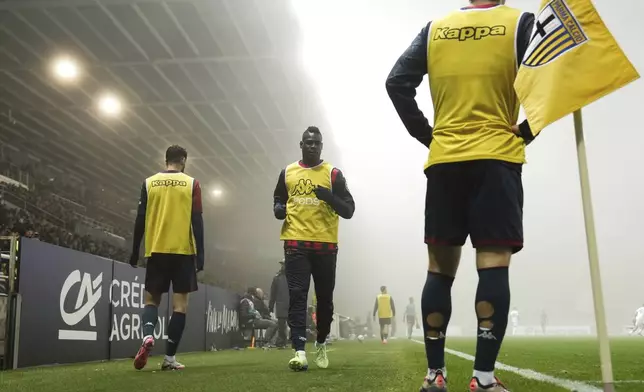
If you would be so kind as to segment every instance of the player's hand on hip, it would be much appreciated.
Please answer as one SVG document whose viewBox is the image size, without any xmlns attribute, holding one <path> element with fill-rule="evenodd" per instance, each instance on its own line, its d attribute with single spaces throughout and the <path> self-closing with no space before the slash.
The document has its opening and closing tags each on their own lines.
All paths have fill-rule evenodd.
<svg viewBox="0 0 644 392">
<path fill-rule="evenodd" d="M 129 263 L 133 268 L 137 268 L 138 264 L 138 254 L 132 254 L 130 258 Z"/>
<path fill-rule="evenodd" d="M 323 201 L 328 202 L 333 199 L 333 195 L 331 190 L 327 188 L 319 186 L 317 186 L 314 190 L 315 194 L 318 199 Z"/>
<path fill-rule="evenodd" d="M 521 132 L 519 128 L 519 127 L 518 123 L 517 125 L 513 125 L 511 128 L 511 131 L 516 135 L 521 136 Z"/>
</svg>

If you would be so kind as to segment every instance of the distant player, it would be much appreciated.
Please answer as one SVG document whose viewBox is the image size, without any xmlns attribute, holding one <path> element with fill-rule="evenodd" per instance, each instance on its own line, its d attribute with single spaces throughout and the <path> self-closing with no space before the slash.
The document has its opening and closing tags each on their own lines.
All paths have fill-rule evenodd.
<svg viewBox="0 0 644 392">
<path fill-rule="evenodd" d="M 374 306 L 373 315 L 374 321 L 377 313 L 379 321 L 381 340 L 383 344 L 387 344 L 392 320 L 395 316 L 395 307 L 393 299 L 387 292 L 386 286 L 381 286 L 380 290 L 381 294 L 378 295 Z"/>
<path fill-rule="evenodd" d="M 284 220 L 280 238 L 284 241 L 285 263 L 285 271 L 289 292 L 289 306 L 288 319 L 295 356 L 289 362 L 289 367 L 295 371 L 308 370 L 308 364 L 305 348 L 306 341 L 307 299 L 312 275 L 317 302 L 316 319 L 317 324 L 316 365 L 321 368 L 327 368 L 329 364 L 326 341 L 330 331 L 334 311 L 333 294 L 335 285 L 338 242 L 339 216 L 347 220 L 353 216 L 355 204 L 342 172 L 329 163 L 321 159 L 323 144 L 321 131 L 316 127 L 309 127 L 305 131 L 300 142 L 302 159 L 289 165 L 280 173 L 274 193 L 274 214 L 277 219 Z"/>
<path fill-rule="evenodd" d="M 541 325 L 544 336 L 547 334 L 547 328 L 548 318 L 547 314 L 545 310 L 543 310 L 541 316 Z"/>
<path fill-rule="evenodd" d="M 522 166 L 525 161 L 525 148 L 534 138 L 528 122 L 517 123 L 521 106 L 514 88 L 514 83 L 524 55 L 528 49 L 534 23 L 534 15 L 504 5 L 505 0 L 470 0 L 470 5 L 427 23 L 392 68 L 386 82 L 387 91 L 401 120 L 408 132 L 428 149 L 428 159 L 424 167 L 427 180 L 425 200 L 425 242 L 428 247 L 429 265 L 421 303 L 428 369 L 420 390 L 424 392 L 442 392 L 448 390 L 445 363 L 445 337 L 452 313 L 451 291 L 461 258 L 462 247 L 469 236 L 476 251 L 476 261 L 479 278 L 475 301 L 477 321 L 477 344 L 473 373 L 469 386 L 470 392 L 503 392 L 508 391 L 495 375 L 495 364 L 507 329 L 510 300 L 509 267 L 512 256 L 523 248 L 523 203 Z M 430 125 L 414 98 L 426 75 L 428 79 L 433 105 L 434 128 Z"/>
<path fill-rule="evenodd" d="M 419 327 L 417 315 L 416 310 L 416 306 L 413 297 L 409 297 L 409 303 L 406 307 L 405 312 L 403 318 L 407 326 L 407 333 L 408 339 L 411 339 L 414 327 L 418 329 Z"/>
<path fill-rule="evenodd" d="M 630 335 L 639 334 L 640 336 L 644 336 L 644 306 L 640 307 L 636 311 L 633 321 L 633 326 L 634 324 L 632 331 L 631 330 Z"/>
<path fill-rule="evenodd" d="M 161 370 L 182 370 L 185 366 L 176 361 L 175 355 L 185 327 L 189 293 L 197 291 L 197 272 L 204 269 L 204 233 L 202 211 L 201 188 L 197 180 L 183 173 L 187 158 L 187 151 L 182 147 L 174 145 L 166 150 L 166 170 L 147 178 L 142 187 L 134 231 L 133 246 L 130 264 L 137 267 L 141 240 L 145 234 L 145 256 L 147 260 L 145 283 L 145 306 L 142 316 L 143 342 L 134 360 L 134 367 L 139 370 L 144 368 L 155 342 L 153 337 L 158 318 L 158 308 L 163 293 L 167 293 L 172 282 L 173 294 L 172 300 L 173 313 L 168 326 L 168 337 L 165 355 Z"/>
<path fill-rule="evenodd" d="M 512 326 L 512 336 L 516 336 L 519 325 L 519 321 L 520 321 L 519 317 L 519 313 L 518 308 L 514 307 L 509 314 L 511 320 Z"/>
</svg>

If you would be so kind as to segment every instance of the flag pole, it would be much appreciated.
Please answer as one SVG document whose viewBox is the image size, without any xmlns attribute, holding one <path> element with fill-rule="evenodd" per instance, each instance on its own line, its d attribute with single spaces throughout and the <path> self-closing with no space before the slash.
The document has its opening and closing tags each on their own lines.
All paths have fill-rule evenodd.
<svg viewBox="0 0 644 392">
<path fill-rule="evenodd" d="M 597 334 L 599 343 L 602 378 L 605 392 L 615 392 L 614 385 L 613 373 L 605 310 L 601 280 L 597 242 L 596 237 L 587 160 L 583 129 L 582 111 L 580 110 L 574 112 L 574 121 L 580 182 L 587 241 L 587 246 L 590 268 Z"/>
</svg>

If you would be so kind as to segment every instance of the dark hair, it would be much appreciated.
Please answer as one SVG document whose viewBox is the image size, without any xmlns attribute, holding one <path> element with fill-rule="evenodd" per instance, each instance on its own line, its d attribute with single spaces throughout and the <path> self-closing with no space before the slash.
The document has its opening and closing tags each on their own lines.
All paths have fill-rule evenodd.
<svg viewBox="0 0 644 392">
<path fill-rule="evenodd" d="M 166 163 L 182 163 L 182 160 L 186 160 L 188 155 L 186 149 L 178 145 L 171 145 L 166 151 Z"/>
<path fill-rule="evenodd" d="M 381 292 L 384 292 L 386 290 L 386 286 L 381 286 L 380 288 Z"/>
<path fill-rule="evenodd" d="M 309 126 L 303 133 L 302 137 L 304 138 L 304 136 L 308 133 L 316 134 L 321 136 L 321 132 L 317 126 Z"/>
</svg>

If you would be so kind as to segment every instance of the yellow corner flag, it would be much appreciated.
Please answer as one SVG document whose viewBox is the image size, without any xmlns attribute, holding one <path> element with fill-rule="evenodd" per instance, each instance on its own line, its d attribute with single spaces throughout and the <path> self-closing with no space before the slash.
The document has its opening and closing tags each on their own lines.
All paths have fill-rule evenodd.
<svg viewBox="0 0 644 392">
<path fill-rule="evenodd" d="M 536 135 L 548 125 L 617 90 L 639 78 L 639 75 L 601 19 L 591 0 L 544 0 L 539 14 L 536 18 L 532 38 L 515 82 L 515 88 L 520 101 L 524 108 L 534 135 Z"/>
</svg>

